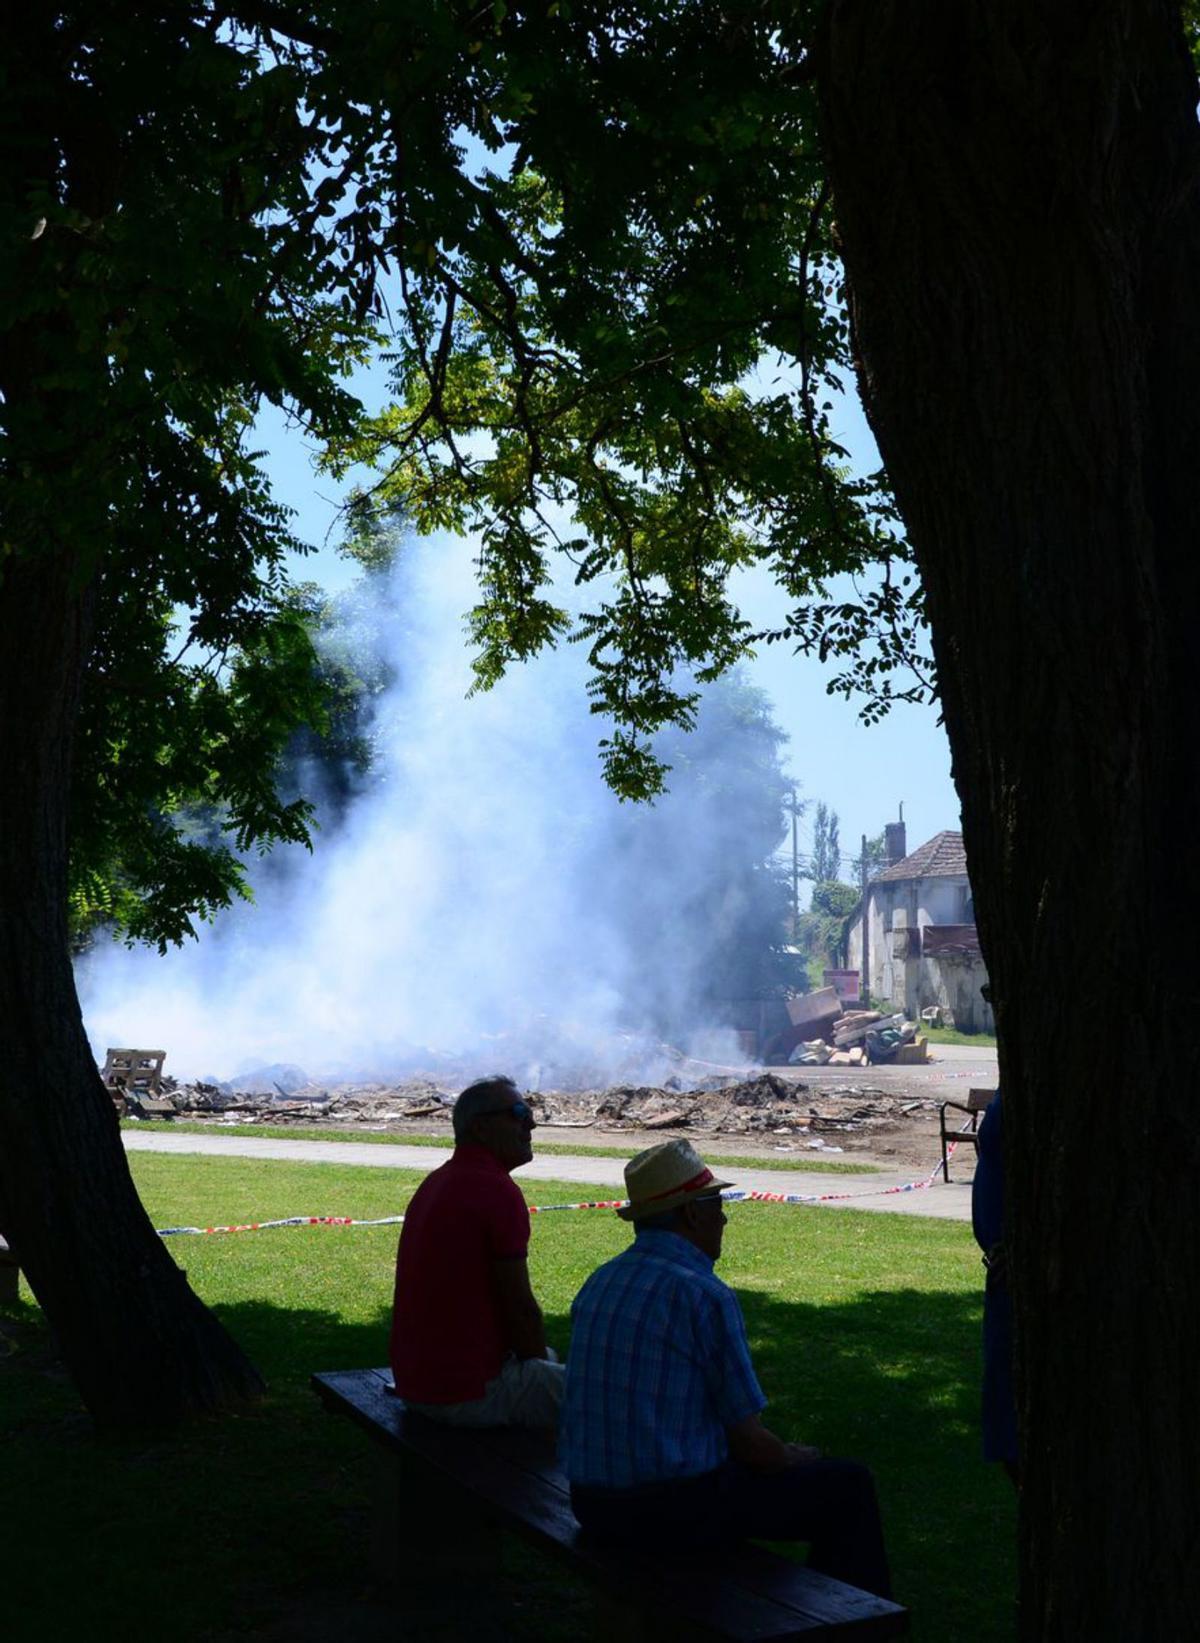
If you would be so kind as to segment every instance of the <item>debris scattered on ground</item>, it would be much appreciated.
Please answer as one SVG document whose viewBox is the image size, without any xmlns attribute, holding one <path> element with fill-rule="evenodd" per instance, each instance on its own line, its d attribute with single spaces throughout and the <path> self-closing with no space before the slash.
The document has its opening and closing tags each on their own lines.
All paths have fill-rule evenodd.
<svg viewBox="0 0 1200 1643">
<path fill-rule="evenodd" d="M 794 1020 L 791 1028 L 775 1037 L 767 1051 L 766 1060 L 804 1066 L 836 1065 L 847 1066 L 875 1065 L 889 1062 L 904 1065 L 920 1065 L 928 1061 L 926 1040 L 917 1023 L 906 1020 L 902 1013 L 885 1016 L 879 1011 L 854 1009 L 830 1016 L 824 994 L 837 999 L 831 987 L 799 1001 L 789 1001 L 789 1013 Z M 822 1001 L 805 1012 L 800 1022 L 796 1022 L 794 1005 L 812 1000 Z M 822 1031 L 811 1031 L 820 1022 Z"/>
<path fill-rule="evenodd" d="M 913 1084 L 883 1074 L 886 1089 L 870 1082 L 870 1066 L 881 1060 L 905 1067 L 928 1060 L 916 1024 L 875 1011 L 841 1010 L 830 1016 L 828 999 L 819 998 L 805 1012 L 788 1003 L 801 1017 L 789 1067 L 725 1064 L 689 1056 L 673 1046 L 630 1034 L 594 1042 L 546 1026 L 547 1053 L 536 1060 L 520 1053 L 518 1037 L 496 1036 L 479 1055 L 465 1057 L 413 1051 L 420 1074 L 316 1079 L 292 1063 L 273 1063 L 224 1081 L 212 1077 L 186 1082 L 161 1073 L 153 1117 L 175 1114 L 210 1124 L 326 1125 L 394 1133 L 450 1134 L 450 1112 L 458 1092 L 475 1078 L 500 1069 L 516 1078 L 541 1125 L 569 1131 L 673 1133 L 772 1139 L 772 1147 L 839 1151 L 842 1144 L 892 1151 L 936 1114 L 937 1101 L 914 1094 Z M 150 1117 L 150 1109 L 121 1090 L 128 1116 Z M 807 1082 L 806 1067 L 814 1068 L 814 1082 Z M 845 1083 L 829 1078 L 844 1071 Z M 916 1073 L 918 1085 L 931 1075 Z"/>
<path fill-rule="evenodd" d="M 653 1085 L 628 1084 L 593 1090 L 549 1089 L 526 1094 L 539 1125 L 566 1130 L 599 1128 L 603 1132 L 667 1132 L 684 1129 L 698 1134 L 787 1137 L 792 1144 L 836 1151 L 832 1143 L 846 1136 L 868 1137 L 893 1129 L 936 1105 L 932 1100 L 905 1098 L 907 1092 L 890 1093 L 865 1083 L 810 1088 L 794 1074 L 765 1069 L 747 1078 L 733 1078 L 685 1093 Z M 402 1134 L 407 1130 L 450 1134 L 451 1109 L 457 1091 L 424 1078 L 397 1084 L 347 1084 L 301 1088 L 289 1098 L 227 1091 L 208 1082 L 179 1085 L 169 1095 L 176 1113 L 210 1122 L 285 1125 L 321 1123 Z"/>
<path fill-rule="evenodd" d="M 110 1047 L 100 1072 L 101 1080 L 111 1096 L 118 1115 L 129 1115 L 145 1118 L 174 1116 L 174 1106 L 167 1093 L 175 1081 L 162 1077 L 166 1051 Z"/>
</svg>

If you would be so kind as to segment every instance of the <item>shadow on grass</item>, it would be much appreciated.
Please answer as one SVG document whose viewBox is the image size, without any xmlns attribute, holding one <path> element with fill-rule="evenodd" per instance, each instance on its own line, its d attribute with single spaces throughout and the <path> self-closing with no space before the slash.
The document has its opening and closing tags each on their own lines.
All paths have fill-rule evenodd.
<svg viewBox="0 0 1200 1643">
<path fill-rule="evenodd" d="M 122 1437 L 96 1436 L 57 1359 L 39 1310 L 28 1304 L 0 1311 L 7 1349 L 0 1358 L 0 1496 L 22 1509 L 4 1513 L 5 1566 L 20 1577 L 5 1578 L 0 1596 L 0 1635 L 9 1643 L 65 1637 L 205 1643 L 219 1638 L 304 1637 L 303 1625 L 291 1619 L 305 1595 L 331 1594 L 335 1605 L 361 1604 L 367 1575 L 363 1541 L 370 1521 L 369 1472 L 357 1435 L 346 1423 L 326 1417 L 307 1388 L 312 1369 L 382 1363 L 386 1358 L 388 1309 L 366 1322 L 349 1322 L 328 1311 L 287 1309 L 255 1301 L 213 1308 L 268 1378 L 268 1397 L 246 1412 L 197 1421 L 178 1433 Z M 346 1629 L 330 1624 L 326 1635 L 371 1636 L 356 1618 Z"/>
<path fill-rule="evenodd" d="M 174 1643 L 305 1643 L 311 1637 L 455 1636 L 453 1614 L 414 1616 L 401 1598 L 371 1588 L 365 1556 L 371 1509 L 367 1444 L 349 1423 L 325 1415 L 307 1388 L 312 1370 L 378 1366 L 386 1360 L 389 1308 L 357 1323 L 319 1309 L 289 1310 L 256 1299 L 215 1308 L 267 1377 L 272 1390 L 262 1406 L 247 1414 L 203 1422 L 169 1439 L 96 1439 L 81 1420 L 73 1390 L 56 1369 L 35 1307 L 6 1308 L 0 1316 L 15 1343 L 0 1360 L 0 1462 L 8 1495 L 23 1507 L 6 1525 L 6 1561 L 22 1575 L 0 1599 L 7 1641 L 74 1635 L 93 1639 L 171 1636 Z M 978 1300 L 958 1294 L 903 1291 L 873 1294 L 842 1305 L 805 1306 L 747 1291 L 742 1298 L 756 1363 L 770 1403 L 767 1420 L 783 1433 L 871 1463 L 879 1482 L 898 1595 L 912 1608 L 916 1643 L 987 1643 L 1012 1636 L 1012 1504 L 1005 1485 L 977 1458 Z M 588 1596 L 530 1554 L 516 1550 L 495 1606 L 493 1636 L 556 1641 L 577 1635 L 590 1606 Z M 548 1334 L 560 1351 L 568 1346 L 569 1320 L 559 1313 L 548 1319 Z"/>
<path fill-rule="evenodd" d="M 309 1374 L 324 1370 L 378 1367 L 387 1362 L 391 1319 L 391 1306 L 381 1306 L 368 1321 L 348 1321 L 333 1312 L 316 1309 L 287 1310 L 261 1300 L 213 1305 L 214 1312 L 266 1377 L 272 1392 L 294 1385 L 309 1395 Z"/>
<path fill-rule="evenodd" d="M 972 1293 L 907 1290 L 862 1293 L 846 1304 L 781 1302 L 754 1290 L 740 1293 L 756 1369 L 770 1404 L 764 1419 L 781 1434 L 869 1464 L 876 1474 L 897 1596 L 913 1610 L 913 1638 L 979 1642 L 1012 1638 L 1015 1630 L 1015 1497 L 1005 1477 L 981 1459 L 979 1416 L 981 1297 Z"/>
</svg>

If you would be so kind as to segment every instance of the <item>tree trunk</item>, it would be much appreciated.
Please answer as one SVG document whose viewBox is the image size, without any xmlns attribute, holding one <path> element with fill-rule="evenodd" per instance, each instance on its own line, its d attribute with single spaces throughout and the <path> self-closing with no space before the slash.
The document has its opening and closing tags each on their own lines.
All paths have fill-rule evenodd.
<svg viewBox="0 0 1200 1643">
<path fill-rule="evenodd" d="M 917 554 L 927 597 L 982 942 L 996 1011 L 1005 1102 L 1024 1482 L 1021 1507 L 1022 1624 L 1025 1637 L 1175 1639 L 1194 1635 L 1200 1592 L 1200 1429 L 1191 1338 L 1200 1303 L 1196 1090 L 1200 1080 L 1196 978 L 1181 944 L 1197 895 L 1194 627 L 1198 610 L 1200 306 L 1200 167 L 1195 82 L 1175 9 L 1167 4 L 830 0 L 816 59 L 864 399 Z"/>
<path fill-rule="evenodd" d="M 53 1328 L 70 1372 L 95 1420 L 105 1426 L 159 1424 L 241 1400 L 263 1389 L 253 1366 L 190 1289 L 145 1215 L 129 1173 L 110 1098 L 104 1090 L 85 1037 L 67 948 L 67 818 L 72 739 L 87 641 L 86 601 L 64 556 L 47 553 L 19 561 L 0 561 L 0 1015 L 4 1048 L 0 1063 L 0 1224 Z"/>
</svg>

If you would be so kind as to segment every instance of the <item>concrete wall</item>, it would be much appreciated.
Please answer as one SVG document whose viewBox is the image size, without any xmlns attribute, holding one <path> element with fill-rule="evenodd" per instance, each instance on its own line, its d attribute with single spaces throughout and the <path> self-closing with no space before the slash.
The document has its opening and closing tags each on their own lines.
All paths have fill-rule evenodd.
<svg viewBox="0 0 1200 1643">
<path fill-rule="evenodd" d="M 888 1004 L 915 1020 L 926 1006 L 939 1005 L 954 1025 L 965 1031 L 994 1031 L 992 1010 L 980 992 L 988 977 L 981 959 L 947 955 L 932 959 L 906 954 L 905 931 L 973 922 L 974 916 L 966 874 L 913 880 L 878 882 L 868 887 L 871 973 L 868 986 L 873 1000 Z M 862 946 L 861 920 L 852 927 L 849 940 L 849 967 L 861 969 Z"/>
</svg>

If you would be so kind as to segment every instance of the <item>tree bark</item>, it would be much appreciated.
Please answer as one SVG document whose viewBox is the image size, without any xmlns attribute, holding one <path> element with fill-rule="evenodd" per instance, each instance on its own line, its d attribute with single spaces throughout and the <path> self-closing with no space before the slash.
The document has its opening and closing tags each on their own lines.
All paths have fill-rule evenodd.
<svg viewBox="0 0 1200 1643">
<path fill-rule="evenodd" d="M 1200 459 L 1200 215 L 1196 85 L 1175 6 L 1169 4 L 830 0 L 815 55 L 864 401 L 916 550 L 927 598 L 981 937 L 996 1011 L 1005 1102 L 1024 1484 L 1021 1505 L 1022 1631 L 1030 1639 L 1176 1639 L 1194 1634 L 1200 1591 L 1200 1418 L 1190 1342 L 1198 1310 L 1197 979 L 1179 939 L 1196 904 L 1198 865 L 1190 834 L 1200 799 L 1194 730 Z"/>
<path fill-rule="evenodd" d="M 129 1173 L 111 1101 L 103 1087 L 86 1040 L 69 957 L 67 930 L 67 820 L 72 741 L 87 645 L 88 600 L 71 560 L 62 552 L 0 562 L 0 1008 L 4 1050 L 0 1063 L 0 1225 L 56 1335 L 64 1359 L 94 1419 L 103 1426 L 157 1425 L 242 1400 L 263 1390 L 256 1370 L 188 1285 L 147 1218 Z"/>
<path fill-rule="evenodd" d="M 0 1225 L 55 1333 L 65 1361 L 95 1421 L 107 1427 L 159 1425 L 244 1400 L 263 1390 L 257 1371 L 189 1287 L 147 1218 L 129 1173 L 115 1117 L 85 1037 L 67 945 L 68 831 L 73 745 L 89 645 L 91 586 L 107 547 L 123 482 L 121 418 L 111 413 L 103 315 L 95 307 L 96 267 L 78 280 L 78 268 L 94 255 L 87 234 L 54 223 L 43 237 L 29 203 L 40 186 L 58 192 L 80 223 L 99 222 L 116 209 L 122 145 L 99 96 L 66 65 L 68 35 L 53 8 L 23 7 L 6 17 L 7 114 L 0 205 L 9 243 L 14 298 L 0 334 L 4 527 L 0 553 L 0 1214 Z"/>
</svg>

